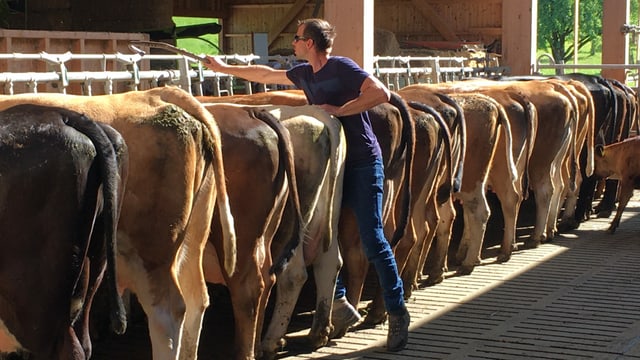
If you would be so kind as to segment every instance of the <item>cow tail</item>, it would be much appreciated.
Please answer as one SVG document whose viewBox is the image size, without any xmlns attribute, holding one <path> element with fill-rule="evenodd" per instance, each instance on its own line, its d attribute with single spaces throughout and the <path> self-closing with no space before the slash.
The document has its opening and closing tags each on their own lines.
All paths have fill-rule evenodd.
<svg viewBox="0 0 640 360">
<path fill-rule="evenodd" d="M 523 106 L 523 111 L 525 118 L 526 125 L 525 129 L 526 133 L 525 135 L 526 143 L 524 173 L 522 180 L 522 192 L 523 200 L 528 199 L 529 191 L 528 192 L 530 182 L 529 175 L 529 164 L 533 151 L 533 145 L 535 142 L 537 127 L 537 111 L 534 104 L 523 94 L 520 92 L 514 92 L 513 95 L 517 97 L 517 101 Z"/>
<path fill-rule="evenodd" d="M 124 188 L 124 181 L 121 181 L 118 160 L 112 141 L 102 127 L 84 116 L 68 116 L 65 122 L 88 137 L 93 143 L 97 153 L 97 159 L 102 184 L 103 202 L 102 218 L 104 222 L 104 237 L 107 258 L 106 265 L 107 271 L 106 278 L 111 310 L 110 318 L 112 330 L 118 334 L 123 334 L 126 330 L 127 325 L 126 310 L 117 289 L 117 273 L 116 258 L 117 250 L 116 233 L 121 207 L 121 195 L 125 191 L 118 188 L 121 183 Z M 110 132 L 113 137 L 117 137 L 116 143 L 122 145 L 121 150 L 126 147 L 120 135 L 114 130 Z M 126 157 L 126 150 L 120 154 Z"/>
<path fill-rule="evenodd" d="M 494 102 L 498 110 L 499 114 L 499 119 L 505 138 L 506 146 L 507 150 L 506 153 L 507 161 L 512 177 L 511 179 L 514 183 L 517 179 L 517 170 L 513 154 L 513 140 L 511 126 L 508 116 L 503 106 L 499 103 L 491 98 Z"/>
<path fill-rule="evenodd" d="M 458 155 L 455 172 L 453 176 L 453 192 L 459 192 L 462 186 L 463 168 L 466 150 L 466 121 L 464 117 L 464 112 L 458 103 L 452 98 L 444 94 L 438 93 L 434 93 L 438 98 L 446 104 L 453 107 L 456 111 L 456 115 L 453 126 L 449 129 L 451 134 L 458 134 L 456 144 L 459 144 Z"/>
<path fill-rule="evenodd" d="M 289 132 L 272 114 L 265 110 L 260 111 L 251 111 L 253 116 L 270 126 L 276 133 L 278 137 L 278 147 L 281 163 L 284 164 L 284 168 L 288 178 L 288 190 L 289 194 L 288 199 L 289 204 L 293 207 L 296 215 L 292 238 L 287 243 L 277 258 L 273 263 L 270 269 L 270 274 L 280 274 L 289 261 L 293 256 L 296 248 L 301 244 L 306 232 L 303 225 L 304 223 L 301 209 L 295 170 L 293 150 Z"/>
<path fill-rule="evenodd" d="M 588 104 L 588 108 L 587 135 L 587 165 L 585 171 L 586 177 L 589 177 L 593 175 L 595 163 L 594 162 L 595 130 L 595 117 L 596 115 L 595 104 L 590 92 L 586 88 L 587 92 L 585 95 L 587 99 Z"/>
<path fill-rule="evenodd" d="M 612 86 L 609 79 L 599 78 L 598 82 L 602 85 L 608 90 L 610 95 L 609 100 L 610 107 L 607 116 L 611 121 L 605 121 L 608 127 L 604 129 L 606 133 L 604 134 L 605 140 L 605 144 L 610 144 L 615 142 L 615 136 L 617 125 L 618 102 L 615 91 Z"/>
<path fill-rule="evenodd" d="M 413 108 L 431 115 L 439 126 L 440 130 L 438 139 L 444 146 L 445 167 L 449 169 L 447 183 L 450 185 L 442 189 L 438 189 L 436 200 L 438 204 L 442 204 L 451 195 L 451 191 L 453 188 L 453 173 L 452 140 L 448 125 L 440 113 L 432 107 L 426 104 L 413 101 L 409 101 L 409 105 Z M 430 178 L 425 181 L 425 183 L 433 182 L 438 172 L 436 168 L 438 157 L 435 153 L 431 158 L 429 163 L 427 166 L 427 172 Z"/>
<path fill-rule="evenodd" d="M 161 93 L 161 98 L 163 101 L 175 104 L 200 121 L 207 130 L 208 135 L 210 138 L 210 148 L 215 181 L 217 210 L 219 211 L 223 236 L 224 264 L 224 269 L 230 277 L 235 272 L 237 259 L 237 244 L 234 219 L 231 211 L 227 189 L 223 161 L 221 139 L 220 131 L 211 113 L 191 95 L 187 92 L 178 88 L 169 87 L 157 88 Z"/>
<path fill-rule="evenodd" d="M 400 147 L 405 149 L 395 153 L 404 153 L 405 159 L 403 186 L 403 193 L 400 218 L 393 235 L 390 243 L 393 247 L 404 236 L 410 215 L 411 203 L 412 170 L 415 147 L 415 128 L 407 104 L 401 96 L 394 92 L 391 92 L 391 97 L 389 103 L 397 108 L 401 114 L 402 122 L 402 131 Z"/>
</svg>

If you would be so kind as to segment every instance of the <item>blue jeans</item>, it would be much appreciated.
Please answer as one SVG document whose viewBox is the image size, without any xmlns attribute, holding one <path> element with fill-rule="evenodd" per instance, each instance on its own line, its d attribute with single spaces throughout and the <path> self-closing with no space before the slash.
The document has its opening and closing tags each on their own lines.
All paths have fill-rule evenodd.
<svg viewBox="0 0 640 360">
<path fill-rule="evenodd" d="M 382 220 L 382 207 L 384 172 L 382 160 L 376 160 L 368 164 L 345 168 L 343 191 L 343 206 L 352 209 L 356 216 L 361 240 L 365 255 L 370 263 L 374 265 L 383 293 L 385 308 L 389 314 L 400 315 L 404 313 L 405 306 L 404 301 L 403 282 L 399 275 L 394 255 L 390 246 L 384 235 Z M 346 290 L 340 273 L 337 279 L 335 297 L 336 299 L 346 295 Z"/>
</svg>

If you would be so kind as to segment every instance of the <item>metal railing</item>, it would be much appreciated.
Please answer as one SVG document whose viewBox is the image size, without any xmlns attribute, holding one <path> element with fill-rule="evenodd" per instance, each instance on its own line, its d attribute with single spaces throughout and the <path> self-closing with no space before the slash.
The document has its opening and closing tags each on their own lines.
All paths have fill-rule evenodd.
<svg viewBox="0 0 640 360">
<path fill-rule="evenodd" d="M 558 64 L 550 54 L 542 54 L 537 59 L 533 74 L 541 74 L 541 70 L 554 70 L 556 74 L 562 75 L 566 72 L 580 72 L 580 70 L 602 70 L 606 69 L 619 70 L 625 70 L 626 84 L 633 87 L 638 88 L 640 79 L 640 64 Z"/>
<path fill-rule="evenodd" d="M 37 93 L 42 84 L 46 84 L 46 92 L 55 91 L 66 94 L 72 89 L 82 95 L 93 95 L 97 93 L 112 94 L 119 91 L 140 90 L 165 85 L 174 85 L 190 91 L 193 95 L 233 95 L 237 89 L 248 95 L 254 91 L 265 91 L 282 88 L 274 85 L 264 84 L 256 85 L 228 74 L 215 72 L 206 68 L 198 61 L 182 55 L 150 54 L 73 54 L 69 52 L 62 54 L 51 54 L 42 52 L 37 54 L 0 54 L 0 62 L 36 61 L 46 63 L 46 71 L 12 72 L 0 72 L 0 84 L 5 95 L 23 92 Z M 498 72 L 506 72 L 506 68 L 475 67 L 467 65 L 469 59 L 464 57 L 376 56 L 374 60 L 374 75 L 380 79 L 391 89 L 397 89 L 413 83 L 437 83 Z M 299 61 L 293 56 L 270 56 L 264 63 L 270 66 L 285 69 L 292 67 Z M 256 63 L 260 58 L 255 55 L 235 55 L 218 56 L 227 62 L 245 64 Z M 168 68 L 160 70 L 145 70 L 160 64 Z M 80 60 L 82 69 L 93 69 L 86 71 L 76 71 Z M 10 65 L 1 67 L 10 70 Z M 100 85 L 102 90 L 95 90 Z"/>
<path fill-rule="evenodd" d="M 416 56 L 374 56 L 374 75 L 382 81 L 391 89 L 399 89 L 405 86 L 417 83 L 436 83 L 459 80 L 466 78 L 495 75 L 502 75 L 509 72 L 508 67 L 473 66 L 469 65 L 470 59 L 466 57 Z"/>
<path fill-rule="evenodd" d="M 134 55 L 117 53 L 113 54 L 73 54 L 69 52 L 62 54 L 50 54 L 42 52 L 38 54 L 0 54 L 0 61 L 29 61 L 38 60 L 46 63 L 48 70 L 43 72 L 0 72 L 0 82 L 3 86 L 4 94 L 16 94 L 16 84 L 24 84 L 26 92 L 37 93 L 39 84 L 46 83 L 50 84 L 60 92 L 65 94 L 70 84 L 80 84 L 82 95 L 93 95 L 93 88 L 96 83 L 102 83 L 104 94 L 112 94 L 115 90 L 115 82 L 125 83 L 128 90 L 135 90 L 167 84 L 179 86 L 198 95 L 203 95 L 203 83 L 209 79 L 213 84 L 213 95 L 220 95 L 224 94 L 233 95 L 234 83 L 234 77 L 230 75 L 216 72 L 204 68 L 200 62 L 181 55 Z M 94 71 L 70 71 L 67 63 L 72 60 L 89 61 L 98 61 L 100 65 L 92 67 L 99 69 Z M 173 61 L 176 69 L 154 70 L 142 70 L 141 61 Z M 254 62 L 258 57 L 254 55 L 225 55 L 220 57 L 228 62 L 242 63 L 246 64 Z M 114 64 L 110 70 L 107 65 L 110 62 Z M 251 87 L 245 84 L 247 91 L 251 91 Z"/>
</svg>

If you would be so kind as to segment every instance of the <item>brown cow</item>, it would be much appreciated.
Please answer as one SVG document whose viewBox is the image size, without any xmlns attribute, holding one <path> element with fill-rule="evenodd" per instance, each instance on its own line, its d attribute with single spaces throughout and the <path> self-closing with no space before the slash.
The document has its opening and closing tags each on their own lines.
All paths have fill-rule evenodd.
<svg viewBox="0 0 640 360">
<path fill-rule="evenodd" d="M 290 193 L 294 207 L 291 219 L 294 236 L 300 236 L 300 214 L 290 137 L 288 132 L 281 123 L 268 113 L 235 105 L 221 104 L 207 104 L 205 108 L 213 114 L 220 128 L 231 209 L 236 215 L 238 263 L 236 271 L 230 276 L 221 270 L 217 256 L 223 251 L 219 217 L 214 220 L 204 264 L 206 280 L 211 283 L 219 283 L 228 286 L 234 311 L 235 333 L 234 354 L 236 359 L 254 359 L 260 351 L 260 335 L 268 297 L 275 279 L 271 271 L 272 262 L 271 245 Z"/>
<path fill-rule="evenodd" d="M 576 110 L 571 100 L 556 90 L 556 84 L 546 81 L 496 81 L 479 79 L 460 82 L 461 86 L 475 86 L 480 89 L 503 89 L 520 93 L 525 96 L 535 105 L 538 118 L 536 133 L 536 137 L 529 163 L 529 188 L 535 193 L 536 211 L 536 220 L 532 236 L 526 243 L 530 246 L 537 246 L 544 241 L 551 240 L 557 232 L 557 217 L 565 186 L 569 181 L 562 170 L 568 156 L 572 157 L 573 161 L 577 161 L 573 149 L 575 145 L 574 140 L 577 129 Z"/>
<path fill-rule="evenodd" d="M 316 289 L 316 311 L 309 335 L 310 344 L 314 349 L 327 343 L 331 325 L 329 321 L 337 271 L 340 266 L 337 235 L 339 210 L 342 198 L 341 185 L 346 145 L 343 132 L 338 121 L 319 108 L 314 106 L 258 105 L 270 98 L 277 104 L 280 94 L 287 100 L 293 92 L 273 91 L 266 97 L 261 94 L 221 97 L 199 98 L 206 102 L 205 107 L 213 110 L 220 106 L 230 107 L 213 103 L 229 100 L 239 104 L 254 104 L 246 109 L 254 111 L 267 111 L 275 117 L 289 130 L 295 157 L 294 162 L 301 208 L 304 215 L 304 247 L 296 248 L 289 263 L 277 277 L 277 299 L 271 320 L 262 341 L 260 341 L 261 319 L 256 326 L 256 352 L 267 358 L 272 357 L 281 346 L 281 339 L 285 334 L 300 291 L 307 278 L 307 266 L 313 266 Z M 272 253 L 280 253 L 285 246 L 286 240 L 298 233 L 292 222 L 291 208 L 286 206 L 277 233 L 273 239 Z M 251 207 L 257 198 L 248 198 L 245 205 Z M 244 153 L 240 153 L 234 162 L 243 163 Z M 236 286 L 252 288 L 245 282 L 239 281 Z M 236 334 L 245 339 L 249 334 Z M 247 329 L 246 316 L 242 328 Z M 264 316 L 262 307 L 258 316 Z M 256 246 L 248 243 L 242 247 Z M 307 101 L 302 95 L 298 100 Z M 257 175 L 249 178 L 254 182 Z"/>
<path fill-rule="evenodd" d="M 490 214 L 486 198 L 487 182 L 489 172 L 497 147 L 500 136 L 504 136 L 506 149 L 512 149 L 512 136 L 509 122 L 501 105 L 492 98 L 486 95 L 471 93 L 452 93 L 451 97 L 458 102 L 463 110 L 468 134 L 464 162 L 464 173 L 462 179 L 462 186 L 460 192 L 454 195 L 463 204 L 464 228 L 463 237 L 457 253 L 458 260 L 463 262 L 457 272 L 463 274 L 471 273 L 478 262 L 485 229 Z M 398 92 L 405 98 L 412 101 L 428 103 L 433 96 L 438 90 L 427 85 L 413 85 L 402 89 Z M 511 185 L 512 192 L 516 192 L 514 183 L 517 179 L 515 166 L 512 151 L 500 151 L 499 155 L 505 158 L 508 165 L 505 174 Z M 444 268 L 446 263 L 445 257 L 450 235 L 442 234 L 438 238 L 438 268 Z"/>
<path fill-rule="evenodd" d="M 622 213 L 633 194 L 633 190 L 640 187 L 640 136 L 636 136 L 613 144 L 596 147 L 595 166 L 595 175 L 602 178 L 618 179 L 619 183 L 618 197 L 619 203 L 615 215 L 607 231 L 613 234 L 616 230 L 620 223 Z"/>
<path fill-rule="evenodd" d="M 509 176 L 509 168 L 507 157 L 503 156 L 494 157 L 489 174 L 488 185 L 495 194 L 499 200 L 504 220 L 504 231 L 500 254 L 497 259 L 500 262 L 508 261 L 513 250 L 517 249 L 516 240 L 516 228 L 519 211 L 522 201 L 527 198 L 528 188 L 528 167 L 536 135 L 537 123 L 537 112 L 531 101 L 520 93 L 503 89 L 480 88 L 476 86 L 466 86 L 467 82 L 452 82 L 432 86 L 445 93 L 456 92 L 477 92 L 491 97 L 501 104 L 504 109 L 511 128 L 513 142 L 511 148 L 516 167 L 516 182 L 512 183 Z M 501 154 L 509 151 L 502 136 L 498 142 L 497 152 Z"/>
<path fill-rule="evenodd" d="M 96 120 L 110 125 L 123 135 L 129 149 L 131 166 L 118 229 L 118 282 L 120 287 L 131 289 L 137 296 L 147 316 L 154 359 L 192 359 L 196 357 L 203 315 L 209 301 L 202 268 L 202 257 L 216 203 L 221 219 L 225 243 L 224 268 L 227 273 L 235 271 L 235 232 L 226 189 L 219 130 L 211 114 L 188 93 L 177 88 L 166 87 L 113 95 L 106 95 L 89 97 L 57 94 L 25 94 L 0 97 L 0 110 L 23 102 L 63 107 L 86 115 Z"/>
<path fill-rule="evenodd" d="M 92 354 L 88 322 L 91 304 L 106 268 L 112 327 L 118 333 L 124 333 L 126 326 L 124 307 L 117 292 L 116 277 L 116 231 L 122 197 L 127 177 L 127 149 L 120 135 L 109 126 L 96 123 L 81 114 L 59 108 L 31 105 L 18 105 L 0 112 L 0 239 L 3 249 L 0 253 L 0 356 L 3 360 L 8 353 L 15 352 L 37 359 L 88 359 Z"/>
</svg>

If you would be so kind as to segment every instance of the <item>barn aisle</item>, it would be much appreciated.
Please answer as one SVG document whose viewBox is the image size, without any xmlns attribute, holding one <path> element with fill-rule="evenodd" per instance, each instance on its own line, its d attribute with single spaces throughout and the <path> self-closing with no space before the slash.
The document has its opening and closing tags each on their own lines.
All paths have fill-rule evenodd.
<svg viewBox="0 0 640 360">
<path fill-rule="evenodd" d="M 640 242 L 637 235 L 640 224 L 640 196 L 636 195 L 629 204 L 620 227 L 613 236 L 604 232 L 611 220 L 593 218 L 575 231 L 562 235 L 538 248 L 518 250 L 507 264 L 495 263 L 496 246 L 490 243 L 483 251 L 483 261 L 470 276 L 457 276 L 451 271 L 443 283 L 414 292 L 408 303 L 412 318 L 408 348 L 399 353 L 384 352 L 386 324 L 372 329 L 359 329 L 313 352 L 304 347 L 304 336 L 308 331 L 311 315 L 303 311 L 294 317 L 288 338 L 289 345 L 278 355 L 282 359 L 548 359 L 640 359 Z M 230 348 L 232 327 L 229 302 L 225 298 L 224 289 L 214 288 L 212 292 L 212 306 L 206 317 L 200 350 L 200 359 L 228 359 L 233 356 Z M 123 337 L 104 339 L 96 344 L 94 359 L 150 359 L 148 340 L 144 326 L 134 326 Z M 529 224 L 520 224 L 519 228 L 520 242 L 529 231 Z M 359 307 L 366 307 L 366 298 Z M 491 227 L 489 233 L 497 233 Z"/>
<path fill-rule="evenodd" d="M 640 359 L 640 242 L 638 238 L 640 227 L 640 196 L 636 194 L 626 209 L 621 225 L 613 236 L 604 232 L 611 220 L 593 218 L 575 231 L 560 236 L 552 242 L 535 249 L 527 249 L 516 252 L 507 264 L 494 263 L 496 247 L 486 248 L 482 257 L 491 255 L 468 276 L 455 276 L 452 272 L 443 283 L 415 292 L 408 303 L 412 317 L 408 348 L 397 354 L 384 352 L 386 327 L 350 332 L 343 338 L 313 353 L 286 354 L 285 359 L 313 358 L 330 359 L 588 359 Z M 306 330 L 290 336 L 306 334 Z"/>
</svg>

